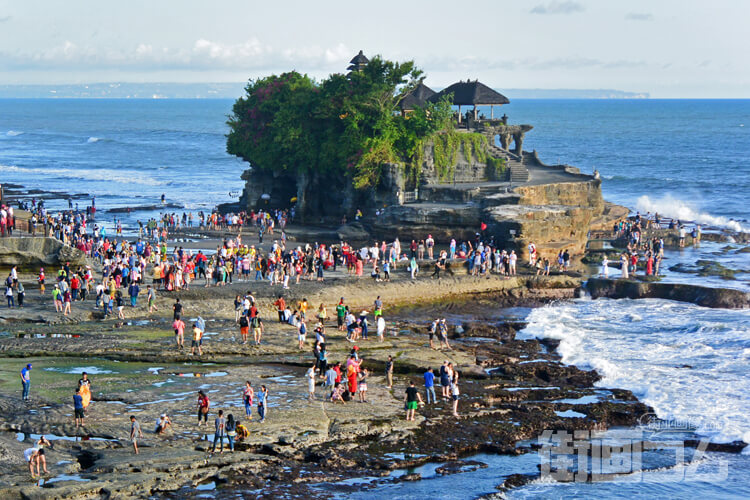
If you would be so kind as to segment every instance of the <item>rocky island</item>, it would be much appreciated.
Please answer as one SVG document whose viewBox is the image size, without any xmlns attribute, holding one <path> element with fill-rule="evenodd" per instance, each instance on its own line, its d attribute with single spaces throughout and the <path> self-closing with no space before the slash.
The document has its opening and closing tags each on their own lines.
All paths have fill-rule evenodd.
<svg viewBox="0 0 750 500">
<path fill-rule="evenodd" d="M 599 176 L 584 174 L 571 165 L 544 165 L 536 152 L 523 151 L 524 136 L 534 127 L 530 124 L 509 125 L 507 116 L 494 118 L 494 108 L 510 102 L 506 97 L 478 81 L 460 81 L 437 93 L 423 84 L 424 75 L 411 62 L 398 64 L 376 57 L 369 61 L 361 52 L 352 62 L 349 74 L 335 74 L 318 84 L 295 72 L 252 81 L 235 105 L 227 150 L 252 164 L 242 176 L 246 183 L 238 208 L 251 210 L 295 207 L 298 219 L 310 224 L 336 224 L 349 217 L 338 233 L 345 239 L 361 241 L 390 238 L 418 239 L 430 234 L 438 240 L 460 239 L 472 240 L 477 232 L 524 257 L 529 243 L 534 242 L 541 256 L 554 257 L 561 248 L 582 255 L 589 229 L 604 227 L 628 214 L 628 210 L 603 201 Z M 360 221 L 351 221 L 357 209 L 369 215 Z M 478 106 L 490 106 L 491 117 L 479 114 Z M 464 117 L 461 106 L 471 107 Z"/>
</svg>

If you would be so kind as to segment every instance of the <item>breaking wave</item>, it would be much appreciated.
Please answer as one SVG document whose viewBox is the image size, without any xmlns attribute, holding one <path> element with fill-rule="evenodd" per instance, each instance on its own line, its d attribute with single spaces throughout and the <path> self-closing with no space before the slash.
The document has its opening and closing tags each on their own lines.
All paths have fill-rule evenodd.
<svg viewBox="0 0 750 500">
<path fill-rule="evenodd" d="M 657 212 L 661 215 L 685 221 L 691 221 L 702 224 L 724 228 L 739 232 L 749 232 L 750 228 L 744 226 L 739 222 L 733 219 L 721 216 L 715 216 L 703 212 L 689 203 L 674 197 L 670 195 L 666 195 L 659 199 L 653 199 L 646 195 L 639 197 L 636 204 L 636 208 L 642 213 L 647 212 Z"/>
</svg>

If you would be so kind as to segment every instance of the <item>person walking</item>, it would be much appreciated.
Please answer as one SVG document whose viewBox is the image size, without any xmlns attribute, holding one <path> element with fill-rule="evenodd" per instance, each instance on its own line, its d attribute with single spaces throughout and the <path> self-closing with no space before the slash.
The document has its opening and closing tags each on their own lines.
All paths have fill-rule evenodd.
<svg viewBox="0 0 750 500">
<path fill-rule="evenodd" d="M 417 408 L 419 404 L 423 403 L 421 396 L 416 388 L 413 380 L 411 380 L 405 392 L 404 400 L 406 408 L 406 421 L 413 421 L 415 418 L 415 413 Z"/>
<path fill-rule="evenodd" d="M 130 438 L 131 442 L 132 442 L 135 454 L 139 454 L 137 443 L 138 439 L 143 437 L 140 425 L 135 416 L 130 415 L 130 419 L 131 423 Z"/>
<path fill-rule="evenodd" d="M 209 398 L 203 391 L 199 389 L 198 394 L 197 408 L 198 414 L 198 426 L 202 425 L 201 424 L 201 419 L 203 419 L 203 426 L 207 425 L 207 416 L 209 412 L 210 402 Z"/>
</svg>

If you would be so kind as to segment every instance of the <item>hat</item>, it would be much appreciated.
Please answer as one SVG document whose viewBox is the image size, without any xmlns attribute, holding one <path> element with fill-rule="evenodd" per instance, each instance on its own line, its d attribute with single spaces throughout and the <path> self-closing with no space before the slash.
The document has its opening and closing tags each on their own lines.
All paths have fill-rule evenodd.
<svg viewBox="0 0 750 500">
<path fill-rule="evenodd" d="M 368 314 L 369 314 L 367 310 L 363 310 L 360 314 L 360 315 L 364 316 Z"/>
<path fill-rule="evenodd" d="M 359 347 L 355 345 L 353 348 L 353 350 L 359 350 Z"/>
<path fill-rule="evenodd" d="M 161 414 L 160 418 L 167 418 L 167 415 L 163 413 L 164 414 Z"/>
<path fill-rule="evenodd" d="M 27 366 L 27 368 L 31 369 L 32 368 L 32 364 L 30 363 L 28 363 Z"/>
</svg>

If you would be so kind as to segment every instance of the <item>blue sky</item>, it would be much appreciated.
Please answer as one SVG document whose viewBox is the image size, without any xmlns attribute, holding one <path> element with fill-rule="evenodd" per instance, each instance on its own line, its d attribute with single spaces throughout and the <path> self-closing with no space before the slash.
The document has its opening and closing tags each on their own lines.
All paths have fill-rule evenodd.
<svg viewBox="0 0 750 500">
<path fill-rule="evenodd" d="M 651 93 L 652 97 L 750 97 L 750 38 L 745 34 L 750 13 L 750 0 L 626 0 L 540 0 L 516 1 L 500 0 L 397 2 L 385 0 L 367 2 L 330 0 L 311 1 L 187 0 L 130 0 L 121 2 L 81 0 L 0 0 L 0 81 L 6 84 L 120 82 L 239 82 L 273 72 L 295 69 L 319 77 L 343 69 L 358 50 L 398 60 L 414 59 L 428 75 L 427 83 L 438 88 L 463 78 L 477 78 L 496 88 L 610 88 Z"/>
</svg>

